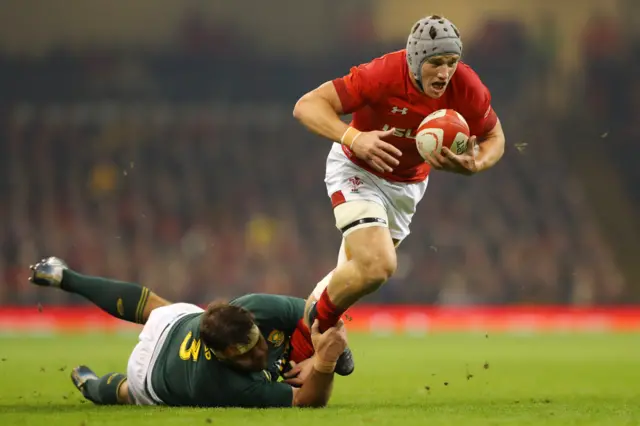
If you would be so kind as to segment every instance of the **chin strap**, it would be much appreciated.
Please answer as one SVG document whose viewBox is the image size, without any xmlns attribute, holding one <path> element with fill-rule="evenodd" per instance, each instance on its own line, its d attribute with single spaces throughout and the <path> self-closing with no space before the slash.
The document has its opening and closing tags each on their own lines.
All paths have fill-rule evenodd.
<svg viewBox="0 0 640 426">
<path fill-rule="evenodd" d="M 415 74 L 414 75 L 414 76 L 416 83 L 418 87 L 422 93 L 425 93 L 424 87 L 422 81 L 422 77 Z M 421 70 L 423 65 L 428 59 L 428 57 L 425 57 L 420 63 L 418 69 Z M 411 69 L 410 72 L 412 72 Z"/>
</svg>

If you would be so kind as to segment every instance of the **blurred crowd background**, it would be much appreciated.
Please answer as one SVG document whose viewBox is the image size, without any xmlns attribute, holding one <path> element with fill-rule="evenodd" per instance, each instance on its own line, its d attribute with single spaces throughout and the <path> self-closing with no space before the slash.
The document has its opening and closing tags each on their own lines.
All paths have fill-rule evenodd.
<svg viewBox="0 0 640 426">
<path fill-rule="evenodd" d="M 412 0 L 233 1 L 7 0 L 0 17 L 0 305 L 83 302 L 63 292 L 44 292 L 27 284 L 27 266 L 45 255 L 58 255 L 82 272 L 144 283 L 168 299 L 200 303 L 250 292 L 285 293 L 304 297 L 335 264 L 340 243 L 323 180 L 329 142 L 313 136 L 291 117 L 296 99 L 319 83 L 347 73 L 351 66 L 403 47 L 409 27 L 420 17 L 435 12 L 451 18 L 463 31 L 464 58 L 480 75 L 493 94 L 494 107 L 503 122 L 508 144 L 504 158 L 493 170 L 469 179 L 435 172 L 412 225 L 412 235 L 400 246 L 398 274 L 378 293 L 367 298 L 371 302 L 444 304 L 617 304 L 638 302 L 640 230 L 640 129 L 640 57 L 639 6 L 631 1 L 523 1 L 519 2 L 455 0 L 432 10 Z"/>
</svg>

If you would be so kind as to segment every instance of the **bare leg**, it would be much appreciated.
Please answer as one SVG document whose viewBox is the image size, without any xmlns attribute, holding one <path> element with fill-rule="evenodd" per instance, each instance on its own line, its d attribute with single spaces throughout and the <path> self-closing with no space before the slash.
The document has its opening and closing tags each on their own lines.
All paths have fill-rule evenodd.
<svg viewBox="0 0 640 426">
<path fill-rule="evenodd" d="M 387 227 L 373 226 L 353 231 L 345 237 L 344 242 L 345 261 L 337 266 L 330 274 L 327 287 L 321 295 L 316 304 L 317 316 L 322 331 L 336 324 L 342 314 L 359 299 L 377 290 L 395 271 L 397 262 L 394 244 Z"/>
</svg>

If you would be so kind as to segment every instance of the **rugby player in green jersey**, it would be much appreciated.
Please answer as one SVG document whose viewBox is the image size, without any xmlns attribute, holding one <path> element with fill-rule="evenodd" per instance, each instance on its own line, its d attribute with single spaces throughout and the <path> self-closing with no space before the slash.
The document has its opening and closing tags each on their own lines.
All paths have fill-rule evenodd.
<svg viewBox="0 0 640 426">
<path fill-rule="evenodd" d="M 325 407 L 330 397 L 336 361 L 346 348 L 346 334 L 342 322 L 321 335 L 315 323 L 310 337 L 316 354 L 285 373 L 284 367 L 289 361 L 291 337 L 302 317 L 305 303 L 303 299 L 277 295 L 259 294 L 246 295 L 228 302 L 213 302 L 204 310 L 194 304 L 171 303 L 159 297 L 146 287 L 131 283 L 84 275 L 70 269 L 58 258 L 50 257 L 32 266 L 31 282 L 39 286 L 54 287 L 83 296 L 114 317 L 144 325 L 137 344 L 128 361 L 127 374 L 112 373 L 99 377 L 87 366 L 75 367 L 72 372 L 73 383 L 89 401 L 102 405 L 126 404 L 215 407 Z"/>
</svg>

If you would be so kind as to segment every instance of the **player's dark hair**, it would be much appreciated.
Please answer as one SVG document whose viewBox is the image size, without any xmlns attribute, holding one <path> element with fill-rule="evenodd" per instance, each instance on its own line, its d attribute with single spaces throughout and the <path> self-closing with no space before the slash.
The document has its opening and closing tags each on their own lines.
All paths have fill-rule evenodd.
<svg viewBox="0 0 640 426">
<path fill-rule="evenodd" d="M 231 345 L 242 344 L 247 344 L 249 341 L 249 335 L 254 323 L 252 314 L 242 307 L 230 305 L 226 302 L 220 301 L 216 301 L 209 304 L 201 319 L 200 333 L 200 337 L 203 343 L 209 348 L 215 351 L 222 351 Z"/>
</svg>

